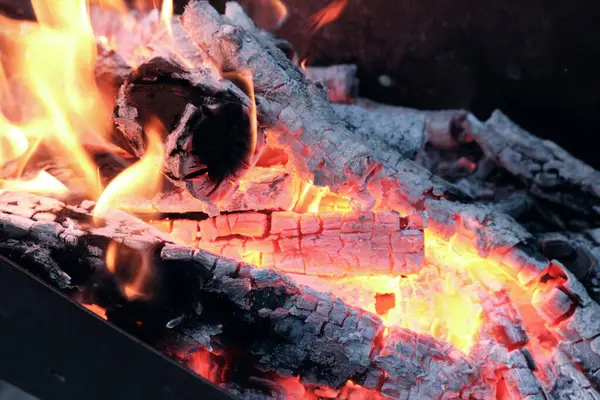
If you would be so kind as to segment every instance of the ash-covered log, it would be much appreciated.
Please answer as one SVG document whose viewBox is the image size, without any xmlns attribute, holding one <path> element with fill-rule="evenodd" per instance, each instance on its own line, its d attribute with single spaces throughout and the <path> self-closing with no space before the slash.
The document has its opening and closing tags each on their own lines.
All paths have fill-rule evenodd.
<svg viewBox="0 0 600 400">
<path fill-rule="evenodd" d="M 543 140 L 522 129 L 499 110 L 494 111 L 489 119 L 482 122 L 464 110 L 419 110 L 382 104 L 358 97 L 356 105 L 379 115 L 378 121 L 388 121 L 392 118 L 405 119 L 421 116 L 426 120 L 425 144 L 417 154 L 415 160 L 435 174 L 454 183 L 476 201 L 486 204 L 494 203 L 517 218 L 533 209 L 536 213 L 536 225 L 543 223 L 542 229 L 561 230 L 593 228 L 600 223 L 597 204 L 600 200 L 600 173 L 557 146 L 554 142 Z M 342 105 L 334 105 L 336 109 L 346 107 Z M 535 231 L 540 228 L 531 226 Z"/>
<path fill-rule="evenodd" d="M 73 290 L 81 289 L 83 298 L 106 307 L 127 307 L 126 297 L 133 293 L 127 290 L 132 278 L 120 269 L 138 267 L 140 260 L 150 260 L 153 274 L 144 276 L 148 280 L 137 282 L 135 295 L 152 298 L 150 306 L 158 307 L 156 313 L 148 312 L 138 317 L 147 319 L 139 322 L 157 325 L 150 318 L 165 318 L 165 310 L 182 317 L 166 325 L 170 331 L 196 324 L 198 345 L 209 347 L 212 339 L 224 343 L 235 343 L 264 368 L 289 376 L 299 376 L 305 382 L 336 388 L 350 380 L 394 397 L 414 392 L 422 393 L 440 399 L 449 393 L 458 393 L 476 378 L 477 372 L 467 358 L 448 344 L 441 343 L 430 337 L 401 329 L 384 334 L 384 326 L 379 316 L 348 306 L 330 294 L 322 293 L 297 285 L 282 273 L 268 269 L 258 269 L 248 264 L 217 256 L 202 250 L 174 244 L 170 238 L 130 215 L 116 211 L 109 212 L 102 227 L 93 226 L 90 211 L 95 203 L 85 202 L 73 207 L 45 197 L 6 192 L 0 195 L 1 239 L 7 245 L 0 248 L 0 253 L 20 263 L 52 284 L 62 286 L 63 278 L 47 272 L 46 263 L 51 260 L 65 268 L 72 279 Z M 114 273 L 114 281 L 122 290 L 121 295 L 103 293 L 101 282 L 111 276 L 109 269 Z M 112 246 L 117 246 L 117 267 L 111 265 L 107 254 Z M 43 258 L 30 257 L 32 250 L 48 255 Z M 151 282 L 161 283 L 155 292 L 150 292 Z M 194 333 L 181 331 L 181 335 L 189 339 Z M 219 325 L 219 329 L 201 328 Z M 37 220 L 39 215 L 44 215 L 44 220 Z"/>
<path fill-rule="evenodd" d="M 367 147 L 350 139 L 351 134 L 334 112 L 322 90 L 306 79 L 301 70 L 295 66 L 272 44 L 262 42 L 251 33 L 234 24 L 226 17 L 219 14 L 206 2 L 193 1 L 188 5 L 182 17 L 182 25 L 194 43 L 225 70 L 249 69 L 252 73 L 260 120 L 267 126 L 275 127 L 281 125 L 279 134 L 272 133 L 270 137 L 280 146 L 287 149 L 297 168 L 319 186 L 328 186 L 338 194 L 351 193 L 356 206 L 372 208 L 382 196 L 394 207 L 410 206 L 411 202 L 419 200 L 428 189 L 426 182 L 430 182 L 435 186 L 434 193 L 461 196 L 459 192 L 445 182 L 438 180 L 409 160 L 403 159 L 394 164 L 382 165 Z"/>
<path fill-rule="evenodd" d="M 316 83 L 318 82 L 324 85 L 327 89 L 327 94 L 328 98 L 331 103 L 348 104 L 352 104 L 358 93 L 358 78 L 356 77 L 357 69 L 356 65 L 352 64 L 341 64 L 325 67 L 306 67 L 305 73 L 309 80 Z"/>
<path fill-rule="evenodd" d="M 410 114 L 391 113 L 379 110 L 370 110 L 356 105 L 332 104 L 333 109 L 344 124 L 351 139 L 368 147 L 372 152 L 374 158 L 388 165 L 395 165 L 400 159 L 415 159 L 428 138 L 427 119 L 422 115 L 416 113 Z"/>
</svg>

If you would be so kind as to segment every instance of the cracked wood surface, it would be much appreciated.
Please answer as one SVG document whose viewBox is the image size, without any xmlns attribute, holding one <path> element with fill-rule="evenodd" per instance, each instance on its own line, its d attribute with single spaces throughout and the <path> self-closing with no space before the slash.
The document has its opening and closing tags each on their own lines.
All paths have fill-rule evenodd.
<svg viewBox="0 0 600 400">
<path fill-rule="evenodd" d="M 395 212 L 371 212 L 359 214 L 324 213 L 320 214 L 308 213 L 300 214 L 289 211 L 229 213 L 198 221 L 186 219 L 177 219 L 170 222 L 156 222 L 156 227 L 170 233 L 179 242 L 210 251 L 223 256 L 249 261 L 260 266 L 298 274 L 339 277 L 359 275 L 403 275 L 418 273 L 423 264 L 423 226 L 418 223 L 418 215 L 414 219 L 402 218 Z"/>
<path fill-rule="evenodd" d="M 262 43 L 254 35 L 233 24 L 224 16 L 220 15 L 206 2 L 191 2 L 182 16 L 182 25 L 194 43 L 210 57 L 224 70 L 235 70 L 248 69 L 252 72 L 259 116 L 263 123 L 275 127 L 281 124 L 279 135 L 273 133 L 268 137 L 289 150 L 297 168 L 312 177 L 313 182 L 320 186 L 328 186 L 338 193 L 352 193 L 358 205 L 368 208 L 372 207 L 376 202 L 369 190 L 369 186 L 377 186 L 378 192 L 382 189 L 389 194 L 391 201 L 397 203 L 406 203 L 404 196 L 415 202 L 422 198 L 423 194 L 431 188 L 437 193 L 458 194 L 450 185 L 436 178 L 409 160 L 403 159 L 394 165 L 385 165 L 375 159 L 367 147 L 350 139 L 350 133 L 336 115 L 322 90 L 306 79 L 302 71 L 291 63 L 280 50 L 269 44 Z M 416 182 L 428 182 L 427 188 Z"/>
<path fill-rule="evenodd" d="M 84 276 L 107 271 L 104 259 L 108 244 L 114 242 L 133 253 L 149 253 L 153 255 L 153 268 L 184 284 L 171 290 L 190 291 L 188 295 L 199 300 L 206 312 L 221 326 L 222 336 L 234 335 L 242 328 L 249 339 L 247 350 L 263 366 L 285 375 L 299 375 L 304 382 L 339 387 L 350 379 L 360 383 L 368 376 L 372 379 L 363 383 L 370 388 L 391 393 L 408 393 L 413 391 L 437 393 L 443 384 L 458 393 L 476 377 L 476 372 L 467 358 L 448 345 L 429 337 L 402 329 L 382 338 L 383 324 L 379 316 L 345 305 L 339 298 L 294 284 L 286 275 L 270 269 L 258 269 L 248 264 L 217 256 L 203 250 L 174 244 L 168 236 L 126 213 L 114 211 L 107 215 L 103 226 L 97 227 L 91 224 L 92 201 L 73 206 L 49 198 L 18 193 L 3 192 L 0 196 L 0 234 L 2 238 L 1 253 L 20 263 L 52 284 L 73 291 L 78 288 L 71 280 L 82 281 Z M 422 373 L 410 376 L 402 373 L 408 360 L 416 365 L 426 365 Z M 185 304 L 187 318 L 196 319 L 195 305 Z M 78 261 L 74 263 L 60 262 L 67 259 Z M 429 368 L 434 368 L 437 373 L 429 373 Z M 44 254 L 39 257 L 30 254 Z"/>
</svg>

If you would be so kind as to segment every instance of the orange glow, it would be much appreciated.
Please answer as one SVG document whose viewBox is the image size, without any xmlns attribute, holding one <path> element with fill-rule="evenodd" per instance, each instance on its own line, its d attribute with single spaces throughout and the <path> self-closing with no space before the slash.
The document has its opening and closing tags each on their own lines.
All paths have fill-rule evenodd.
<svg viewBox="0 0 600 400">
<path fill-rule="evenodd" d="M 122 50 L 126 60 L 133 68 L 147 58 L 151 51 L 137 43 L 117 43 L 117 37 L 95 36 L 90 25 L 87 0 L 62 0 L 60 6 L 49 0 L 32 0 L 38 23 L 19 22 L 0 16 L 0 37 L 8 44 L 0 65 L 0 167 L 3 173 L 0 183 L 0 191 L 16 191 L 58 196 L 68 196 L 68 187 L 46 171 L 24 172 L 28 163 L 42 148 L 57 157 L 68 158 L 77 174 L 86 180 L 85 194 L 91 199 L 98 199 L 92 214 L 97 225 L 111 208 L 121 207 L 124 199 L 139 196 L 150 198 L 161 189 L 164 129 L 157 120 L 146 126 L 146 152 L 140 160 L 123 171 L 104 188 L 101 182 L 99 170 L 88 153 L 92 146 L 99 145 L 116 154 L 105 142 L 112 127 L 112 110 L 106 109 L 94 77 L 96 40 L 107 47 Z M 486 258 L 482 257 L 466 231 L 444 240 L 435 224 L 425 229 L 425 259 L 421 271 L 404 276 L 370 275 L 370 270 L 359 276 L 334 278 L 294 275 L 299 282 L 339 297 L 348 304 L 381 315 L 386 328 L 402 327 L 449 342 L 468 355 L 482 331 L 485 317 L 482 299 L 499 291 L 507 291 L 518 308 L 531 341 L 527 346 L 537 358 L 549 357 L 554 347 L 535 338 L 546 334 L 545 325 L 532 306 L 532 293 L 554 289 L 553 284 L 524 286 L 515 279 L 517 269 L 523 271 L 526 267 L 501 263 L 498 256 L 508 249 L 497 248 Z M 318 187 L 287 166 L 293 155 L 279 148 L 271 150 L 260 169 L 253 169 L 237 183 L 245 190 L 251 174 L 280 170 L 293 175 L 293 187 L 285 203 L 276 212 L 285 209 L 299 213 L 352 213 L 352 192 L 338 194 L 326 187 Z M 204 249 L 261 266 L 270 264 L 266 256 L 282 249 L 281 244 L 300 246 L 300 238 L 287 241 L 260 235 L 261 225 L 256 229 L 247 224 L 243 231 L 229 229 L 233 234 L 219 241 L 210 241 L 210 228 L 193 237 L 191 241 Z M 105 251 L 105 264 L 128 299 L 148 298 L 147 282 L 152 276 L 151 254 L 140 252 L 131 257 L 115 242 L 110 242 Z M 245 162 L 249 168 L 257 159 L 258 127 L 254 85 L 250 71 L 236 71 L 222 76 L 241 84 L 250 99 L 251 143 Z M 135 4 L 140 10 L 161 9 L 152 27 L 169 33 L 164 46 L 172 45 L 173 0 L 136 0 Z M 333 0 L 328 6 L 310 17 L 307 29 L 311 34 L 339 18 L 349 0 Z M 212 353 L 201 351 L 189 356 L 189 368 L 213 382 L 222 381 Z M 114 9 L 129 33 L 142 28 L 123 0 L 88 0 L 92 4 Z M 317 398 L 295 378 L 284 378 L 280 383 L 288 389 L 288 398 Z M 261 0 L 273 10 L 279 24 L 285 20 L 289 12 L 281 0 Z M 351 398 L 375 398 L 374 394 L 350 382 L 341 391 L 353 391 Z M 82 305 L 106 320 L 106 310 L 97 305 Z M 26 92 L 26 102 L 22 101 L 16 86 Z M 194 63 L 178 55 L 184 65 L 192 67 Z M 165 224 L 165 229 L 175 235 L 171 221 Z M 474 164 L 464 159 L 464 168 L 471 170 Z M 240 237 L 247 233 L 254 239 L 243 242 Z M 332 391 L 321 390 L 322 397 L 333 396 Z M 307 58 L 298 65 L 306 72 Z M 390 206 L 404 215 L 414 210 L 401 210 Z"/>
<path fill-rule="evenodd" d="M 277 24 L 279 25 L 283 23 L 287 17 L 288 16 L 288 12 L 287 8 L 284 3 L 280 0 L 271 0 L 270 3 L 272 7 L 275 12 L 277 19 Z"/>
<path fill-rule="evenodd" d="M 288 16 L 288 12 L 287 8 L 284 3 L 280 0 L 258 0 L 260 12 L 262 14 L 270 14 L 270 18 L 275 20 L 273 26 L 277 27 L 281 26 Z"/>
<path fill-rule="evenodd" d="M 98 200 L 93 211 L 94 218 L 97 224 L 100 218 L 105 215 L 110 207 L 115 207 L 119 205 L 119 200 L 126 197 L 131 194 L 143 194 L 151 196 L 159 192 L 162 181 L 161 168 L 164 150 L 162 140 L 162 133 L 164 129 L 156 119 L 153 123 L 149 124 L 145 131 L 147 135 L 148 142 L 146 151 L 142 158 L 136 163 L 132 165 L 122 172 L 109 183 Z"/>
<path fill-rule="evenodd" d="M 307 29 L 308 33 L 313 34 L 324 26 L 336 20 L 341 14 L 344 10 L 347 5 L 348 0 L 333 0 L 328 6 L 312 15 L 309 19 L 309 24 L 308 22 Z"/>
<path fill-rule="evenodd" d="M 181 357 L 187 359 L 187 365 L 189 369 L 209 381 L 217 384 L 220 383 L 221 379 L 218 366 L 212 361 L 210 352 L 204 349 L 200 349 L 193 353 Z"/>
<path fill-rule="evenodd" d="M 105 260 L 105 264 L 108 271 L 114 274 L 116 271 L 116 267 L 117 247 L 117 243 L 115 242 L 110 242 L 106 250 Z"/>
<path fill-rule="evenodd" d="M 90 0 L 90 4 L 93 5 L 98 5 L 104 8 L 110 8 L 115 10 L 123 14 L 127 13 L 129 10 L 124 0 Z"/>
<path fill-rule="evenodd" d="M 136 258 L 135 266 L 136 270 L 133 279 L 126 282 L 120 280 L 119 269 L 118 244 L 115 242 L 110 242 L 105 253 L 105 264 L 108 271 L 112 273 L 122 289 L 123 293 L 127 299 L 132 300 L 140 298 L 149 298 L 150 294 L 145 291 L 144 287 L 151 274 L 151 263 L 149 253 L 142 251 L 138 253 L 139 257 Z M 122 260 L 126 262 L 131 260 Z M 128 264 L 127 262 L 123 264 Z"/>
<path fill-rule="evenodd" d="M 83 308 L 84 307 L 95 314 L 101 318 L 105 320 L 107 320 L 106 309 L 94 304 L 82 304 Z"/>
</svg>

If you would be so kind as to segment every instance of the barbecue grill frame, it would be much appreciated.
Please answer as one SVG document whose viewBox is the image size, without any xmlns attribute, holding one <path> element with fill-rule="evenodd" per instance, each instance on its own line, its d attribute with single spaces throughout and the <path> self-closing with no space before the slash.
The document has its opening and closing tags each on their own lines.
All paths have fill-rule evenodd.
<svg viewBox="0 0 600 400">
<path fill-rule="evenodd" d="M 142 342 L 102 319 L 40 280 L 10 260 L 0 255 L 0 377 L 34 396 L 45 400 L 126 398 L 147 400 L 158 399 L 196 400 L 201 399 L 230 400 L 236 399 L 218 387 L 174 362 Z"/>
</svg>

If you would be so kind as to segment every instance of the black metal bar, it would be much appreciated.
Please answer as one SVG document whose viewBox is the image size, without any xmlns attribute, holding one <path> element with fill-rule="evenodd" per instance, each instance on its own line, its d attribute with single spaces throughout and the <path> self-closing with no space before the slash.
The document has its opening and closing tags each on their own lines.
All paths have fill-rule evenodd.
<svg viewBox="0 0 600 400">
<path fill-rule="evenodd" d="M 189 400 L 208 399 L 234 399 L 215 385 L 194 374 L 143 343 L 93 314 L 4 257 L 0 255 L 0 377 L 44 400 L 95 399 L 166 399 Z"/>
</svg>

